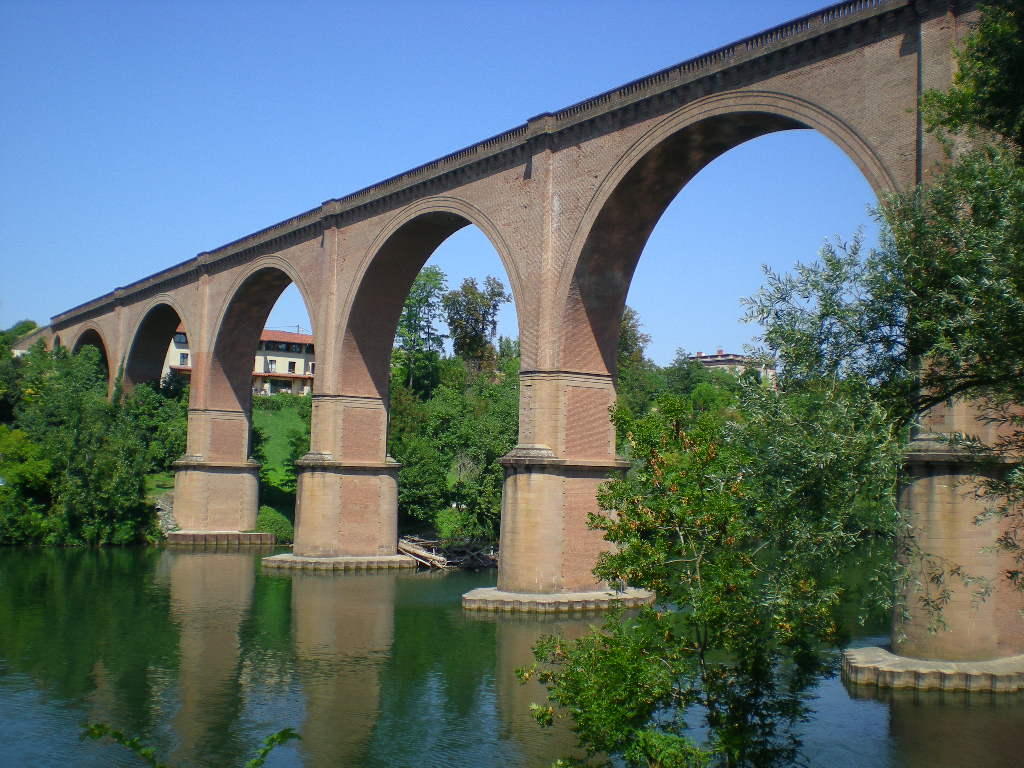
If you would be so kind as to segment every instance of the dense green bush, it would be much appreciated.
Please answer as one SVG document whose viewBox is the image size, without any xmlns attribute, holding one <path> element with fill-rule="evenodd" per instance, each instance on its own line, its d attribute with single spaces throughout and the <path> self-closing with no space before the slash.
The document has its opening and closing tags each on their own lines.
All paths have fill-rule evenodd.
<svg viewBox="0 0 1024 768">
<path fill-rule="evenodd" d="M 112 401 L 107 398 L 107 384 L 97 349 L 87 346 L 73 356 L 61 348 L 52 353 L 39 344 L 21 359 L 14 382 L 19 394 L 12 424 L 5 425 L 0 434 L 0 478 L 0 543 L 42 543 L 51 545 L 126 544 L 153 534 L 154 510 L 145 503 L 143 477 L 148 468 L 150 435 L 118 391 Z"/>
<path fill-rule="evenodd" d="M 255 531 L 276 534 L 278 544 L 291 544 L 294 539 L 294 528 L 291 521 L 281 513 L 272 507 L 263 505 L 259 508 Z"/>
</svg>

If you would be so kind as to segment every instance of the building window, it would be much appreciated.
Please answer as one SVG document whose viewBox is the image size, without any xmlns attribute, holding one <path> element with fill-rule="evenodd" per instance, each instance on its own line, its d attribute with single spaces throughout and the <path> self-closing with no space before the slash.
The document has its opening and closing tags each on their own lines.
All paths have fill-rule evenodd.
<svg viewBox="0 0 1024 768">
<path fill-rule="evenodd" d="M 308 343 L 305 347 L 305 353 L 308 354 L 313 354 L 313 345 Z"/>
<path fill-rule="evenodd" d="M 185 333 L 181 332 L 175 332 L 173 339 L 176 344 L 184 345 L 187 344 L 187 338 Z"/>
<path fill-rule="evenodd" d="M 309 373 L 311 374 L 315 374 L 315 362 L 310 362 L 309 365 Z"/>
<path fill-rule="evenodd" d="M 179 353 L 179 366 L 185 367 L 189 365 L 189 353 Z"/>
<path fill-rule="evenodd" d="M 292 374 L 296 373 L 296 364 L 294 361 L 290 361 L 289 363 L 288 361 L 288 373 Z"/>
<path fill-rule="evenodd" d="M 267 359 L 266 362 L 266 371 L 271 373 L 276 372 L 276 359 Z"/>
</svg>

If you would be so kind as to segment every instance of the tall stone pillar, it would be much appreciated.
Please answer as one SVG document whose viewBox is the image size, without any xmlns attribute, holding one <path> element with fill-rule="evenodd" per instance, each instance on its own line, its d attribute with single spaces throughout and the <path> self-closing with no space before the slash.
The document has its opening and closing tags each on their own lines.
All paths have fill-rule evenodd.
<svg viewBox="0 0 1024 768">
<path fill-rule="evenodd" d="M 987 476 L 1004 471 L 1000 462 L 978 463 L 969 453 L 956 449 L 942 438 L 944 433 L 972 434 L 989 443 L 996 435 L 992 425 L 979 420 L 977 412 L 964 402 L 937 407 L 927 414 L 905 457 L 907 478 L 899 499 L 906 516 L 915 552 L 910 561 L 910 577 L 903 588 L 907 617 L 898 612 L 894 618 L 891 649 L 869 648 L 847 651 L 844 656 L 844 676 L 849 682 L 891 688 L 1008 692 L 1024 689 L 1024 595 L 1006 579 L 1007 572 L 1016 567 L 1011 556 L 996 551 L 995 542 L 1005 529 L 1006 519 L 984 513 L 1000 500 L 983 498 L 978 491 Z"/>
<path fill-rule="evenodd" d="M 897 653 L 912 658 L 957 661 L 983 661 L 1024 654 L 1024 593 L 1014 588 L 1005 575 L 1016 567 L 1010 554 L 995 552 L 995 542 L 1004 531 L 1006 520 L 996 515 L 986 515 L 986 509 L 1000 503 L 1001 499 L 985 499 L 978 491 L 985 479 L 1004 470 L 998 459 L 981 465 L 968 453 L 956 450 L 940 438 L 943 433 L 973 434 L 990 443 L 998 437 L 995 425 L 981 421 L 975 409 L 962 401 L 934 409 L 924 419 L 922 432 L 912 441 L 907 456 L 907 480 L 901 499 L 917 546 L 925 559 L 907 588 L 906 598 L 911 618 L 905 622 L 898 616 L 894 625 L 893 647 Z M 940 627 L 924 604 L 949 589 L 948 601 L 943 601 Z M 928 580 L 928 565 L 944 571 L 941 585 Z"/>
<path fill-rule="evenodd" d="M 595 609 L 615 602 L 637 604 L 651 600 L 651 594 L 637 590 L 614 594 L 591 573 L 600 552 L 608 548 L 601 533 L 586 526 L 589 513 L 597 512 L 596 490 L 613 472 L 622 471 L 629 465 L 615 456 L 615 433 L 608 414 L 616 395 L 609 375 L 562 371 L 527 371 L 520 374 L 520 442 L 502 461 L 506 469 L 502 510 L 498 589 L 476 589 L 464 596 L 463 605 L 469 609 L 558 611 Z"/>
<path fill-rule="evenodd" d="M 250 417 L 242 411 L 190 408 L 188 415 L 188 442 L 186 455 L 174 463 L 175 475 L 174 512 L 177 523 L 183 531 L 198 532 L 249 531 L 255 527 L 258 504 L 258 476 L 259 464 L 250 458 Z"/>
<path fill-rule="evenodd" d="M 374 557 L 395 555 L 397 542 L 397 477 L 399 465 L 386 454 L 388 414 L 382 399 L 374 397 L 316 394 L 313 399 L 313 430 L 310 452 L 296 463 L 299 468 L 294 555 L 304 557 Z"/>
</svg>

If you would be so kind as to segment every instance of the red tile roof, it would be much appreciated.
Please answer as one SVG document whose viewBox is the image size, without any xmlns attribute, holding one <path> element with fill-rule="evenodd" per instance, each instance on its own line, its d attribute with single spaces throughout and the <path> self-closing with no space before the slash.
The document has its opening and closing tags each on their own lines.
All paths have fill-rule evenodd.
<svg viewBox="0 0 1024 768">
<path fill-rule="evenodd" d="M 313 344 L 313 336 L 306 334 L 302 334 L 284 331 L 264 329 L 260 338 L 261 341 L 271 341 L 295 343 Z"/>
<path fill-rule="evenodd" d="M 264 329 L 261 334 L 260 341 L 271 341 L 293 343 L 312 344 L 314 340 L 312 335 L 295 333 L 286 331 Z M 180 324 L 176 329 L 175 333 L 185 333 L 184 326 Z"/>
</svg>

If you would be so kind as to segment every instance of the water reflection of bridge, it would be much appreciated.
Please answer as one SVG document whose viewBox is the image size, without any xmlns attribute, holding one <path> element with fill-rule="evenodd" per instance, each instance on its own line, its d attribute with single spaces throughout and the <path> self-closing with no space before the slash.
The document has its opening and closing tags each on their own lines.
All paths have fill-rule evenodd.
<svg viewBox="0 0 1024 768">
<path fill-rule="evenodd" d="M 253 658 L 266 653 L 253 639 L 261 633 L 250 625 L 271 611 L 254 604 L 259 556 L 244 547 L 235 551 L 165 551 L 160 570 L 170 586 L 172 619 L 179 629 L 178 709 L 173 720 L 176 741 L 175 760 L 217 763 L 249 752 L 261 736 L 280 727 L 293 726 L 303 738 L 294 748 L 307 766 L 352 766 L 402 764 L 403 759 L 422 761 L 423 749 L 463 754 L 468 764 L 500 754 L 505 765 L 539 765 L 571 750 L 574 739 L 566 727 L 542 733 L 529 714 L 529 703 L 544 700 L 539 685 L 521 686 L 513 671 L 531 660 L 530 647 L 542 631 L 583 632 L 589 619 L 542 621 L 525 617 L 474 617 L 460 609 L 458 577 L 408 573 L 338 574 L 297 571 L 262 579 L 277 592 L 285 584 L 287 593 L 273 598 L 285 615 L 290 671 L 271 681 L 263 679 L 272 664 Z M 253 717 L 254 700 L 284 699 L 284 717 L 258 733 L 239 724 Z M 447 577 L 455 587 L 444 603 L 437 602 L 437 586 Z M 255 691 L 264 683 L 274 686 L 272 695 Z"/>
</svg>

